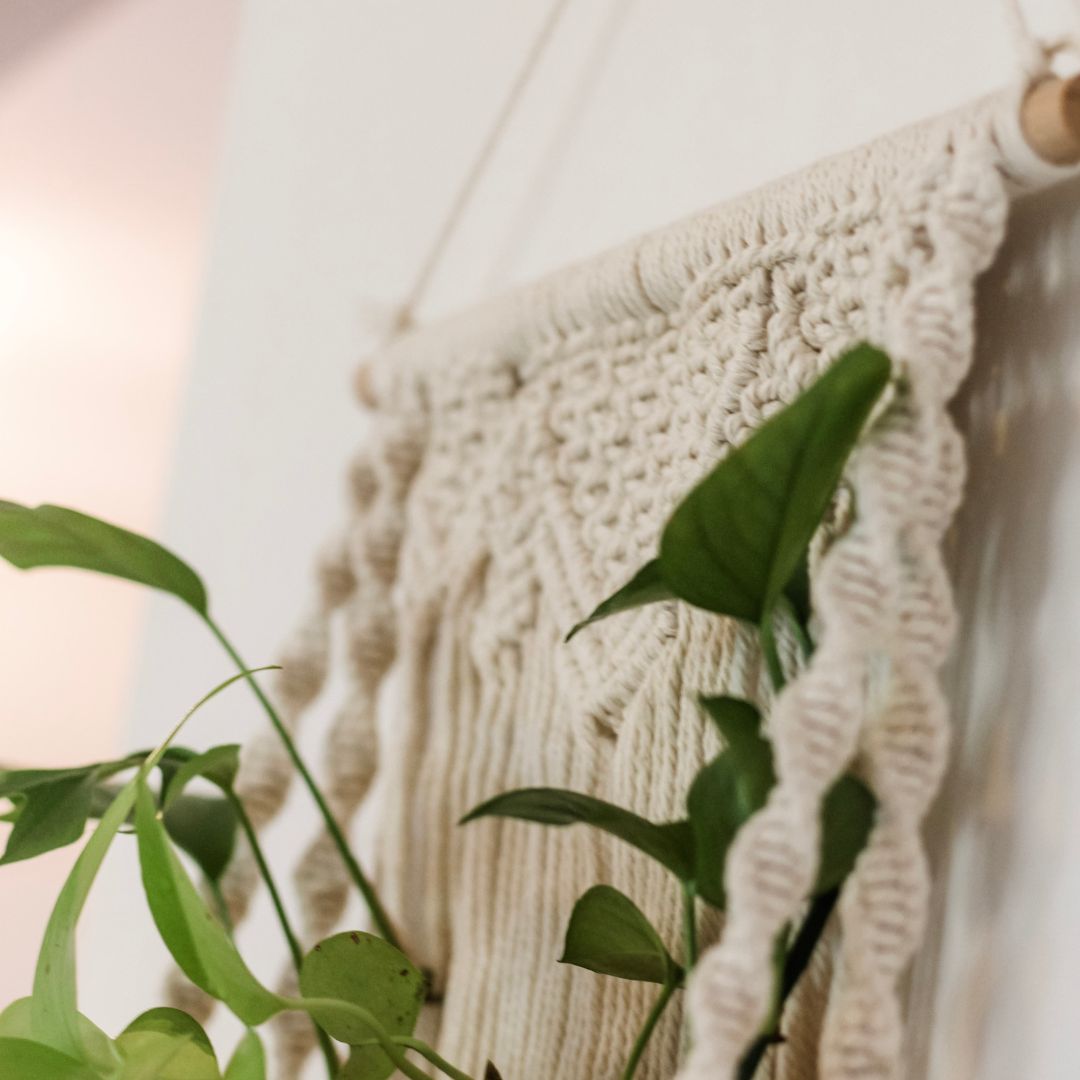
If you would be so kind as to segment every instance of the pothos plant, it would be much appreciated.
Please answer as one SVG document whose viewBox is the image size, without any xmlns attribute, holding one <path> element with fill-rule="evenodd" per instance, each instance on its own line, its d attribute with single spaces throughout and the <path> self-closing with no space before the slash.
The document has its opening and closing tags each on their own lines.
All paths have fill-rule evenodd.
<svg viewBox="0 0 1080 1080">
<path fill-rule="evenodd" d="M 265 1080 L 267 1063 L 256 1028 L 281 1011 L 300 1010 L 312 1017 L 331 1079 L 381 1080 L 397 1072 L 415 1080 L 429 1076 L 416 1064 L 419 1057 L 452 1080 L 473 1080 L 412 1034 L 428 989 L 425 975 L 405 956 L 390 919 L 266 693 L 235 648 L 212 617 L 205 588 L 192 568 L 155 542 L 67 508 L 0 503 L 0 555 L 19 568 L 70 566 L 106 573 L 171 593 L 199 616 L 239 670 L 196 705 L 157 749 L 76 768 L 0 770 L 0 796 L 11 804 L 4 818 L 12 825 L 0 866 L 80 840 L 91 818 L 100 818 L 61 891 L 46 930 L 31 994 L 0 1012 L 0 1080 Z M 662 532 L 657 555 L 567 636 L 596 621 L 648 603 L 676 600 L 754 625 L 775 691 L 792 675 L 782 661 L 776 635 L 790 633 L 808 662 L 815 646 L 808 569 L 809 545 L 835 495 L 846 462 L 890 379 L 890 362 L 880 351 L 864 344 L 841 356 L 812 387 L 720 462 L 679 504 Z M 670 949 L 632 900 L 605 883 L 584 892 L 571 913 L 561 961 L 605 975 L 660 985 L 655 1003 L 628 1054 L 623 1080 L 633 1077 L 657 1022 L 697 962 L 698 904 L 725 907 L 724 864 L 730 844 L 743 823 L 763 806 L 775 781 L 772 753 L 757 704 L 703 690 L 701 709 L 718 730 L 725 748 L 702 768 L 685 794 L 685 816 L 658 823 L 588 795 L 544 787 L 497 794 L 463 818 L 505 817 L 557 826 L 584 823 L 628 843 L 672 873 L 682 897 L 682 949 Z M 204 702 L 237 681 L 245 681 L 272 723 L 320 813 L 378 933 L 348 932 L 331 936 L 304 955 L 253 826 L 234 790 L 240 749 L 230 744 L 199 752 L 173 745 L 183 725 Z M 173 1008 L 153 1007 L 111 1038 L 77 1010 L 74 947 L 77 921 L 107 849 L 126 824 L 136 835 L 144 893 L 159 934 L 179 966 L 196 985 L 225 1004 L 248 1028 L 222 1072 L 208 1037 L 193 1017 Z M 820 869 L 800 925 L 785 927 L 775 945 L 773 1008 L 739 1065 L 738 1080 L 751 1080 L 769 1045 L 782 1039 L 783 1008 L 807 964 L 872 825 L 875 799 L 859 778 L 846 774 L 829 791 L 822 807 Z M 240 832 L 244 835 L 267 888 L 298 975 L 299 997 L 275 994 L 256 980 L 237 949 L 219 884 Z M 190 855 L 216 901 L 210 910 L 176 851 Z M 188 791 L 194 781 L 216 786 L 216 796 Z M 484 1080 L 500 1076 L 489 1061 Z"/>
</svg>

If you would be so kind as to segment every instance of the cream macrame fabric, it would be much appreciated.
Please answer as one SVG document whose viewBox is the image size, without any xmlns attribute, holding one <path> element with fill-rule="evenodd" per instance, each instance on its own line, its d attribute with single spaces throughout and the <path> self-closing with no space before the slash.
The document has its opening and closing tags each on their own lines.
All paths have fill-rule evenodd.
<svg viewBox="0 0 1080 1080">
<path fill-rule="evenodd" d="M 750 696 L 767 704 L 779 779 L 768 805 L 739 835 L 727 862 L 728 918 L 704 918 L 705 953 L 687 992 L 692 1051 L 681 1057 L 680 1009 L 667 1013 L 637 1074 L 645 1080 L 729 1080 L 768 1008 L 771 941 L 798 914 L 816 869 L 820 797 L 846 767 L 860 768 L 879 798 L 878 820 L 828 935 L 785 1018 L 786 1045 L 770 1053 L 759 1075 L 789 1080 L 884 1080 L 898 1076 L 903 1054 L 899 981 L 921 937 L 929 887 L 919 825 L 941 777 L 948 741 L 947 711 L 936 677 L 953 633 L 953 612 L 939 547 L 962 492 L 964 450 L 945 409 L 971 359 L 973 282 L 1001 243 L 1010 188 L 1045 182 L 1055 171 L 1035 162 L 1016 129 L 1017 93 L 1007 93 L 848 153 L 441 324 L 409 333 L 374 361 L 371 378 L 379 404 L 367 446 L 351 470 L 352 514 L 343 537 L 320 562 L 318 602 L 285 656 L 276 699 L 294 724 L 326 680 L 332 620 L 339 615 L 352 682 L 327 746 L 324 777 L 335 813 L 350 823 L 376 774 L 372 872 L 415 962 L 432 970 L 442 1002 L 426 1020 L 443 1055 L 478 1077 L 490 1056 L 507 1080 L 615 1080 L 656 990 L 556 964 L 572 904 L 591 885 L 606 881 L 632 897 L 678 953 L 679 899 L 673 879 L 642 856 L 595 832 L 492 820 L 455 824 L 477 802 L 514 787 L 550 785 L 594 794 L 661 821 L 682 815 L 682 794 L 717 744 L 694 699 L 700 691 Z M 887 349 L 907 388 L 873 424 L 851 465 L 833 544 L 817 543 L 812 574 L 819 646 L 810 666 L 771 703 L 753 637 L 736 623 L 668 603 L 610 619 L 562 645 L 564 632 L 651 556 L 667 513 L 709 467 L 802 391 L 845 349 L 865 338 Z M 335 929 L 350 889 L 334 849 L 320 836 L 303 855 L 297 877 L 309 940 Z M 270 733 L 247 749 L 240 778 L 241 793 L 260 826 L 280 810 L 291 770 Z M 306 1020 L 283 1027 L 282 1074 L 293 1077 L 313 1042 Z M 239 917 L 255 883 L 248 861 L 237 859 L 226 892 Z"/>
</svg>

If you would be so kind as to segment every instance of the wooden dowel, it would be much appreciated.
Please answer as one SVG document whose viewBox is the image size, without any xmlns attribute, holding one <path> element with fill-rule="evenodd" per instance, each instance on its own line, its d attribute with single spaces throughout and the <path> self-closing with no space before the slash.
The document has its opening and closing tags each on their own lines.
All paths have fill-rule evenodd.
<svg viewBox="0 0 1080 1080">
<path fill-rule="evenodd" d="M 1021 106 L 1021 128 L 1030 147 L 1044 161 L 1058 165 L 1071 165 L 1080 163 L 1080 75 L 1065 79 L 1049 77 L 1036 83 L 1025 96 Z M 368 408 L 378 409 L 378 402 L 374 391 L 370 369 L 365 363 L 355 372 L 354 385 L 357 398 Z"/>
<path fill-rule="evenodd" d="M 1047 162 L 1058 165 L 1070 165 L 1080 163 L 1080 75 L 1068 79 L 1048 78 L 1035 84 L 1025 97 L 1021 107 L 1021 126 L 1028 143 L 1038 156 Z"/>
</svg>

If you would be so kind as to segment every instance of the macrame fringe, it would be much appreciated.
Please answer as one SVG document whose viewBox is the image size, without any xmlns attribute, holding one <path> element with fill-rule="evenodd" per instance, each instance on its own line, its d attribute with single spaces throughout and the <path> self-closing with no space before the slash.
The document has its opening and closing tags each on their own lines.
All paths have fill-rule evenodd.
<svg viewBox="0 0 1080 1080">
<path fill-rule="evenodd" d="M 689 1001 L 696 1043 L 679 1075 L 682 1080 L 704 1080 L 731 1075 L 766 1014 L 771 993 L 768 960 L 776 933 L 798 914 L 816 873 L 820 804 L 825 793 L 859 753 L 880 805 L 876 825 L 839 905 L 843 930 L 837 977 L 820 1050 L 820 1074 L 830 1080 L 895 1080 L 901 1060 L 902 1018 L 897 984 L 922 935 L 930 882 L 918 830 L 940 780 L 947 750 L 947 713 L 937 674 L 952 638 L 954 616 L 939 545 L 959 501 L 963 477 L 963 448 L 945 409 L 971 359 L 974 277 L 987 266 L 1002 237 L 1008 202 L 985 129 L 952 149 L 952 159 L 937 176 L 917 178 L 912 190 L 901 193 L 905 218 L 928 237 L 900 236 L 884 257 L 883 280 L 914 283 L 883 297 L 883 343 L 906 375 L 907 390 L 872 427 L 855 463 L 851 480 L 858 511 L 853 527 L 824 557 L 813 588 L 822 641 L 807 671 L 784 691 L 774 707 L 771 729 L 779 779 L 765 809 L 740 832 L 727 860 L 728 921 L 721 943 L 702 959 L 691 982 Z"/>
</svg>

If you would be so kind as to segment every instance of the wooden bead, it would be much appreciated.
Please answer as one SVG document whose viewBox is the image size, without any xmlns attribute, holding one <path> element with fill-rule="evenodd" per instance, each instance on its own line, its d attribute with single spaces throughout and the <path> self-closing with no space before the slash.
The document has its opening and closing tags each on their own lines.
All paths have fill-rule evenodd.
<svg viewBox="0 0 1080 1080">
<path fill-rule="evenodd" d="M 1021 125 L 1027 142 L 1039 157 L 1052 164 L 1067 165 L 1080 163 L 1080 75 L 1069 79 L 1048 78 L 1035 84 L 1027 94 L 1021 106 Z"/>
</svg>

